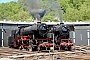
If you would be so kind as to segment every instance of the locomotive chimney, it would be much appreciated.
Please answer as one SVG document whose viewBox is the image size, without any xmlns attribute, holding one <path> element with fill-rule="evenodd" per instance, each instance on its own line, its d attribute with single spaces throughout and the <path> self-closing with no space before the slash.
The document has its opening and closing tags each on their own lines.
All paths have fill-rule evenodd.
<svg viewBox="0 0 90 60">
<path fill-rule="evenodd" d="M 30 12 L 30 13 L 34 19 L 34 21 L 38 22 L 36 23 L 41 23 L 41 18 L 43 18 L 44 14 L 45 16 L 46 10 L 40 9 L 32 9 Z"/>
</svg>

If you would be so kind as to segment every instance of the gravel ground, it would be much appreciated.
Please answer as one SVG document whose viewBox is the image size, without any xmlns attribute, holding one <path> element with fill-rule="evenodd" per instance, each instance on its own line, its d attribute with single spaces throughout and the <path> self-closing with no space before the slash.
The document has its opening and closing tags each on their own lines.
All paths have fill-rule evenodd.
<svg viewBox="0 0 90 60">
<path fill-rule="evenodd" d="M 75 46 L 73 47 L 73 52 L 72 51 L 65 51 L 65 52 L 64 51 L 57 52 L 57 53 L 62 53 L 57 55 L 57 58 L 60 58 L 60 59 L 56 59 L 56 55 L 54 55 L 55 58 L 53 59 L 53 57 L 51 56 L 49 57 L 49 54 L 47 56 L 46 55 L 38 56 L 39 57 L 39 59 L 36 59 L 36 52 L 26 51 L 25 50 L 17 50 L 17 49 L 8 48 L 8 47 L 0 47 L 0 60 L 52 60 L 53 59 L 53 60 L 73 60 L 77 58 L 79 60 L 80 58 L 85 58 L 83 60 L 85 60 L 85 59 L 90 59 L 90 46 Z M 19 58 L 12 58 L 12 59 L 11 58 L 7 58 L 8 56 L 21 56 L 21 55 L 27 55 L 30 54 L 30 55 L 33 55 L 34 54 L 34 56 L 31 57 L 21 57 L 21 58 L 19 57 Z M 48 54 L 44 52 L 41 52 L 37 54 L 40 54 L 43 53 L 43 54 Z M 76 58 L 73 57 L 76 57 Z M 75 47 L 75 48 L 74 48 Z M 56 53 L 56 52 L 55 53 Z"/>
</svg>

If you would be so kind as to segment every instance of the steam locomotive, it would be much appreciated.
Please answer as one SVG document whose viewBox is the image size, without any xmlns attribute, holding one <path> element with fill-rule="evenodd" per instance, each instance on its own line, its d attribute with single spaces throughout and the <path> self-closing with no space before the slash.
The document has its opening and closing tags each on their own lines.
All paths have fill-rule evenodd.
<svg viewBox="0 0 90 60">
<path fill-rule="evenodd" d="M 64 24 L 54 25 L 50 25 L 43 23 L 42 24 L 39 20 L 39 22 L 36 23 L 38 24 L 34 24 L 29 26 L 22 26 L 17 29 L 19 30 L 15 30 L 13 34 L 12 35 L 13 39 L 12 40 L 14 41 L 9 43 L 9 47 L 21 49 L 21 50 L 24 49 L 29 50 L 30 45 L 31 47 L 33 52 L 34 51 L 49 50 L 51 50 L 53 47 L 54 51 L 55 49 L 58 50 L 71 50 L 71 46 L 73 46 L 73 42 L 72 41 L 69 37 L 69 33 L 72 29 L 70 28 L 72 27 Z M 43 16 L 45 12 L 45 10 L 44 10 L 37 12 L 33 10 L 32 14 L 31 12 L 32 15 L 35 19 L 38 18 L 38 21 L 42 16 L 43 18 Z M 11 35 L 8 40 L 10 41 Z"/>
</svg>

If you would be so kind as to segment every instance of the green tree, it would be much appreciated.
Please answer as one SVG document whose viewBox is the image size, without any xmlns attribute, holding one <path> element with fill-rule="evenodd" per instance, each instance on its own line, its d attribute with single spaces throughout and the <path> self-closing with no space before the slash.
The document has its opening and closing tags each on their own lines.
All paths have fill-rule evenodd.
<svg viewBox="0 0 90 60">
<path fill-rule="evenodd" d="M 32 19 L 28 11 L 27 13 L 17 2 L 11 2 L 7 3 L 4 3 L 0 4 L 0 11 L 3 11 L 1 12 L 0 13 L 0 20 L 3 20 L 5 17 L 6 20 L 19 21 L 19 20 L 24 21 L 32 21 Z"/>
<path fill-rule="evenodd" d="M 57 17 L 61 18 L 62 14 L 61 16 L 60 9 L 61 6 L 61 8 L 63 11 L 63 20 L 66 21 L 76 21 L 77 19 L 81 21 L 89 21 L 90 19 L 90 0 L 38 0 L 37 4 L 38 2 L 38 4 L 41 8 L 46 10 L 47 12 L 43 18 L 42 17 L 42 21 L 49 21 L 47 20 L 52 21 L 57 21 L 59 20 L 54 20 L 55 17 Z M 4 20 L 2 19 L 6 18 L 6 20 L 19 21 L 19 20 L 24 21 L 33 21 L 33 19 L 31 15 L 30 16 L 30 11 L 27 10 L 28 5 L 26 4 L 26 0 L 18 0 L 18 2 L 12 2 L 14 1 L 6 3 L 1 3 L 0 6 L 0 20 Z M 60 4 L 60 6 L 58 5 Z"/>
</svg>

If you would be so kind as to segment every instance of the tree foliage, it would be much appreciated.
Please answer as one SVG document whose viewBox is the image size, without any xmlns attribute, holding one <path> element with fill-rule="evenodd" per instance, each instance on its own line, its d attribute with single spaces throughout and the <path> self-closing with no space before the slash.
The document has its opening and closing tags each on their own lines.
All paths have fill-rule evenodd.
<svg viewBox="0 0 90 60">
<path fill-rule="evenodd" d="M 10 2 L 8 3 L 4 3 L 0 4 L 0 20 L 6 19 L 6 20 L 19 21 L 19 20 L 24 21 L 32 21 L 30 14 L 28 12 L 24 11 L 22 7 L 16 2 Z"/>
<path fill-rule="evenodd" d="M 84 21 L 89 21 L 90 19 L 90 0 L 54 0 L 59 2 L 57 3 L 59 3 L 61 8 L 63 11 L 63 20 L 66 21 L 77 21 L 75 20 Z M 27 6 L 24 1 L 26 0 L 18 0 L 18 2 L 13 2 L 13 1 L 6 3 L 1 3 L 0 6 L 0 20 L 7 19 L 5 20 L 19 21 L 19 20 L 24 21 L 33 21 L 33 19 L 31 15 L 29 14 L 31 13 L 27 11 Z M 47 23 L 48 19 L 50 21 L 59 21 L 54 19 L 54 18 L 58 16 L 59 17 L 61 17 L 57 15 L 61 13 L 58 12 L 59 8 L 58 10 L 56 6 L 56 8 L 54 7 L 53 9 L 52 5 L 49 5 L 51 4 L 46 2 L 49 0 L 42 0 L 42 3 L 41 0 L 39 0 L 40 2 L 39 1 L 40 6 L 42 9 L 46 9 L 47 11 L 47 12 L 43 18 L 42 17 L 42 21 L 46 21 Z M 55 6 L 54 4 L 53 6 Z"/>
<path fill-rule="evenodd" d="M 84 21 L 89 21 L 90 19 L 89 15 L 90 17 L 90 11 L 89 13 L 90 9 L 90 3 L 89 5 L 90 1 L 90 0 L 59 0 L 59 1 L 61 5 L 63 11 L 64 9 L 63 17 L 64 21 L 77 21 L 75 20 Z"/>
</svg>

